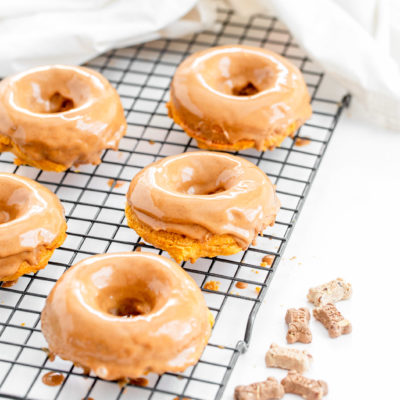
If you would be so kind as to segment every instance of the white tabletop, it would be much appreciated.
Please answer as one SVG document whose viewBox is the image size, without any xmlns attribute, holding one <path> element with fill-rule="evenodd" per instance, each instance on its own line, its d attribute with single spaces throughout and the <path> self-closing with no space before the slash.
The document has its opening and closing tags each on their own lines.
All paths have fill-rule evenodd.
<svg viewBox="0 0 400 400">
<path fill-rule="evenodd" d="M 399 260 L 400 238 L 398 231 L 400 224 L 400 132 L 393 132 L 352 119 L 347 114 L 339 123 L 293 234 L 257 317 L 249 350 L 240 357 L 231 377 L 223 399 L 232 399 L 235 386 L 265 380 L 269 375 L 282 380 L 287 371 L 265 367 L 264 355 L 272 342 L 286 346 L 286 325 L 283 318 L 288 307 L 312 306 L 305 298 L 309 288 L 340 276 L 353 284 L 354 293 L 351 299 L 337 303 L 339 310 L 353 323 L 353 333 L 332 340 L 322 325 L 314 319 L 310 322 L 314 340 L 309 345 L 297 344 L 291 346 L 307 349 L 314 356 L 314 364 L 306 376 L 325 380 L 330 388 L 326 400 L 369 399 L 392 399 L 400 397 L 398 390 L 394 389 L 398 381 L 399 335 L 399 292 L 400 264 Z M 295 399 L 300 397 L 288 395 L 284 399 Z"/>
</svg>

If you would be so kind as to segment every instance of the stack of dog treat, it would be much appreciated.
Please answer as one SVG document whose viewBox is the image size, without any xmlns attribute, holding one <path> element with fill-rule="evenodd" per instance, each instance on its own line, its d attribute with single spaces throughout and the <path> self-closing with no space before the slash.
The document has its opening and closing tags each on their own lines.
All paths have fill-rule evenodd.
<svg viewBox="0 0 400 400">
<path fill-rule="evenodd" d="M 328 390 L 326 382 L 302 376 L 309 368 L 313 359 L 312 355 L 305 350 L 285 347 L 272 343 L 266 355 L 266 366 L 284 369 L 288 370 L 288 375 L 279 383 L 276 378 L 270 377 L 265 381 L 243 386 L 237 386 L 235 390 L 235 400 L 271 400 L 280 399 L 287 393 L 296 394 L 307 400 L 318 400 L 327 394 Z M 307 296 L 308 301 L 314 305 L 313 315 L 315 319 L 321 322 L 328 331 L 330 338 L 336 338 L 343 334 L 349 334 L 352 329 L 351 322 L 344 318 L 335 305 L 339 301 L 347 299 L 351 296 L 352 292 L 351 284 L 347 283 L 342 278 L 338 278 L 329 282 L 310 289 Z M 288 345 L 298 342 L 305 343 L 311 343 L 312 335 L 309 325 L 311 314 L 307 308 L 292 308 L 287 310 L 285 320 L 288 325 L 288 329 L 286 338 Z"/>
</svg>

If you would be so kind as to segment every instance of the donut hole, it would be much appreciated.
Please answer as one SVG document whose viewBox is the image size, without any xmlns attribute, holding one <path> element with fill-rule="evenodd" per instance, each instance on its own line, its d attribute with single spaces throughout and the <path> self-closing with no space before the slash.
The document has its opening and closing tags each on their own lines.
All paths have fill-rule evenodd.
<svg viewBox="0 0 400 400">
<path fill-rule="evenodd" d="M 165 169 L 156 176 L 159 185 L 175 192 L 194 196 L 201 195 L 205 196 L 219 194 L 228 190 L 237 182 L 237 175 L 235 171 L 236 164 L 232 160 L 218 154 L 212 155 L 204 153 L 194 154 L 192 153 L 190 158 L 184 157 L 175 159 L 166 164 Z"/>
<path fill-rule="evenodd" d="M 21 217 L 29 207 L 31 197 L 27 189 L 18 185 L 18 184 L 11 183 L 5 187 L 0 192 L 0 224 L 4 224 L 15 220 Z"/>
<path fill-rule="evenodd" d="M 278 71 L 276 65 L 267 57 L 245 49 L 234 49 L 228 48 L 223 51 L 213 53 L 201 63 L 201 75 L 205 82 L 212 88 L 220 93 L 232 96 L 247 97 L 252 96 L 271 88 L 276 85 Z"/>
<path fill-rule="evenodd" d="M 232 92 L 233 95 L 238 96 L 250 96 L 255 94 L 259 92 L 260 91 L 256 88 L 252 82 L 248 82 L 245 86 L 233 87 Z"/>
<path fill-rule="evenodd" d="M 99 304 L 101 309 L 107 314 L 118 317 L 127 318 L 131 318 L 151 313 L 155 306 L 156 302 L 156 295 L 143 281 L 140 288 L 137 284 L 124 287 L 110 287 L 101 293 Z"/>
<path fill-rule="evenodd" d="M 45 68 L 28 72 L 14 83 L 13 99 L 15 104 L 19 107 L 32 113 L 43 114 L 54 114 L 67 112 L 77 108 L 88 102 L 91 96 L 90 78 L 85 74 L 78 70 L 67 67 L 54 67 L 50 68 Z"/>
<path fill-rule="evenodd" d="M 49 102 L 49 113 L 55 113 L 64 112 L 74 108 L 74 104 L 73 100 L 69 98 L 64 96 L 60 93 L 56 92 L 50 97 Z"/>
<path fill-rule="evenodd" d="M 140 315 L 145 315 L 150 313 L 154 306 L 153 302 L 135 298 L 125 298 L 117 300 L 114 305 L 113 305 L 108 309 L 108 313 L 115 316 L 122 317 L 134 317 Z"/>
<path fill-rule="evenodd" d="M 170 286 L 168 281 L 162 273 L 158 272 L 145 257 L 136 256 L 132 258 L 132 262 L 121 264 L 106 264 L 90 276 L 90 284 L 86 285 L 84 296 L 86 300 L 93 307 L 105 315 L 120 318 L 131 318 L 148 315 L 156 310 L 166 302 L 170 293 Z"/>
</svg>

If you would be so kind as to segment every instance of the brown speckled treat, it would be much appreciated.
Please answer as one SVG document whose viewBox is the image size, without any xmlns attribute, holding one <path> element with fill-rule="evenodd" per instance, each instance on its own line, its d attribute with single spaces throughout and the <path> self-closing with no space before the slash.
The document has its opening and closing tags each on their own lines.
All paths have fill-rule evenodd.
<svg viewBox="0 0 400 400">
<path fill-rule="evenodd" d="M 350 322 L 343 317 L 334 304 L 329 303 L 313 310 L 313 314 L 316 319 L 321 322 L 328 331 L 330 337 L 335 338 L 344 334 L 349 334 L 352 330 L 352 326 Z"/>
<path fill-rule="evenodd" d="M 310 330 L 308 325 L 310 320 L 310 311 L 306 308 L 300 308 L 298 309 L 292 308 L 287 310 L 285 320 L 288 325 L 288 330 L 286 338 L 287 339 L 287 343 L 291 344 L 296 342 L 307 343 L 311 343 L 312 339 L 312 334 Z"/>
<path fill-rule="evenodd" d="M 234 400 L 277 400 L 282 398 L 285 393 L 283 387 L 275 378 L 269 377 L 266 381 L 255 383 L 249 385 L 243 386 L 237 386 L 235 389 Z"/>
<path fill-rule="evenodd" d="M 308 300 L 316 306 L 320 306 L 324 304 L 331 303 L 335 303 L 339 301 L 347 299 L 351 296 L 352 292 L 352 288 L 350 283 L 346 283 L 342 278 L 339 278 L 313 288 L 309 289 L 309 292 L 307 296 Z"/>
<path fill-rule="evenodd" d="M 319 400 L 328 393 L 328 388 L 326 382 L 320 380 L 316 380 L 305 377 L 295 371 L 289 371 L 287 376 L 280 382 L 284 386 L 285 393 L 289 393 L 298 395 L 302 397 L 307 400 Z"/>
</svg>

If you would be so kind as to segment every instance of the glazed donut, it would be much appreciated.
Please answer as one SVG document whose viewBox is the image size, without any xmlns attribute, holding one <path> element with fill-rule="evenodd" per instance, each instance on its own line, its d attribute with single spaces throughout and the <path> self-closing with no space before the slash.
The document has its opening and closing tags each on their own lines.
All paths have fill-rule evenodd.
<svg viewBox="0 0 400 400">
<path fill-rule="evenodd" d="M 136 378 L 149 372 L 160 374 L 167 372 L 180 372 L 197 362 L 209 338 L 211 331 L 212 318 L 200 289 L 189 275 L 173 261 L 161 256 L 150 253 L 127 252 L 92 256 L 78 263 L 64 273 L 50 293 L 41 316 L 41 329 L 48 343 L 50 352 L 91 370 L 100 378 L 108 380 L 127 378 Z"/>
<path fill-rule="evenodd" d="M 62 206 L 56 195 L 42 185 L 28 178 L 6 173 L 0 173 L 0 281 L 15 281 L 22 275 L 42 269 L 46 266 L 54 250 L 64 242 L 66 235 L 66 223 Z"/>
<path fill-rule="evenodd" d="M 16 155 L 15 164 L 27 164 L 44 170 L 63 171 L 72 166 L 88 163 L 97 164 L 101 162 L 100 155 L 105 148 L 117 149 L 119 141 L 126 131 L 126 123 L 122 106 L 117 92 L 103 76 L 92 70 L 81 67 L 54 65 L 35 68 L 4 79 L 0 84 L 0 152 L 11 151 Z"/>
<path fill-rule="evenodd" d="M 223 150 L 239 150 L 254 147 L 258 150 L 272 149 L 280 145 L 287 136 L 293 136 L 295 132 L 311 115 L 310 97 L 300 71 L 286 59 L 271 51 L 260 48 L 238 45 L 227 45 L 208 49 L 191 55 L 179 66 L 173 78 L 170 90 L 170 100 L 167 106 L 170 117 L 186 131 L 188 135 L 196 139 L 200 148 Z"/>
<path fill-rule="evenodd" d="M 167 252 L 178 262 L 189 260 L 193 262 L 200 257 L 214 257 L 218 255 L 230 255 L 246 249 L 268 225 L 273 225 L 280 205 L 275 193 L 275 189 L 264 172 L 247 160 L 228 154 L 212 152 L 191 152 L 165 158 L 146 167 L 135 176 L 130 185 L 127 195 L 126 213 L 128 225 L 133 229 L 146 241 Z"/>
</svg>

